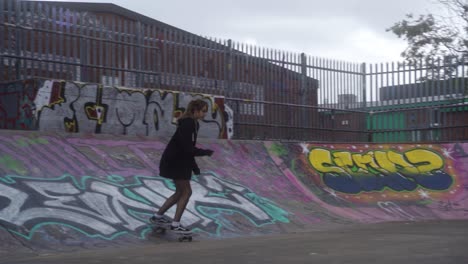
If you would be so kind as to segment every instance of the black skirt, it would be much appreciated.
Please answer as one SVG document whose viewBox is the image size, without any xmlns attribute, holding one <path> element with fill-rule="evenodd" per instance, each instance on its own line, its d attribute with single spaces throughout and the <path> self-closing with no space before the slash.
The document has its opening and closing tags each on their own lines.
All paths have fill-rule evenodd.
<svg viewBox="0 0 468 264">
<path fill-rule="evenodd" d="M 169 167 L 161 166 L 160 169 L 160 176 L 170 179 L 177 180 L 191 180 L 192 174 L 192 170 L 191 168 L 181 167 Z"/>
</svg>

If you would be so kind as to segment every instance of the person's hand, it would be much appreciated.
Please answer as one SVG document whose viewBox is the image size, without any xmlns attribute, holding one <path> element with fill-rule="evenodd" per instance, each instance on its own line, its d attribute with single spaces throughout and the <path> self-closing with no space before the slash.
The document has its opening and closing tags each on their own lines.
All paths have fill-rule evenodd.
<svg viewBox="0 0 468 264">
<path fill-rule="evenodd" d="M 197 167 L 192 169 L 194 170 L 193 171 L 195 175 L 200 175 L 200 173 L 201 173 L 199 168 Z"/>
<path fill-rule="evenodd" d="M 206 149 L 204 154 L 207 156 L 213 156 L 211 155 L 215 152 L 213 150 L 207 149 Z"/>
</svg>

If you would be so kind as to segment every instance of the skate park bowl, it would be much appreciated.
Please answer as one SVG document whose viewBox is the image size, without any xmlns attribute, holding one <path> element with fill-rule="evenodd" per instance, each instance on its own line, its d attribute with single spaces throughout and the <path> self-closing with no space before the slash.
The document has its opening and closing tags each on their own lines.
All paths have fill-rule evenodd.
<svg viewBox="0 0 468 264">
<path fill-rule="evenodd" d="M 197 158 L 202 174 L 192 178 L 193 193 L 181 222 L 196 232 L 198 240 L 221 239 L 236 237 L 300 232 L 304 230 L 321 230 L 346 225 L 402 221 L 415 222 L 433 220 L 464 220 L 468 218 L 468 143 L 423 144 L 350 144 L 260 141 L 239 141 L 219 139 L 199 139 L 199 147 L 212 149 L 216 153 L 211 157 Z M 2 254 L 25 251 L 67 250 L 112 247 L 131 244 L 160 243 L 162 238 L 152 236 L 148 219 L 175 190 L 172 181 L 158 176 L 158 163 L 168 138 L 8 130 L 0 130 L 0 241 Z M 167 214 L 171 218 L 175 212 L 173 207 Z"/>
<path fill-rule="evenodd" d="M 428 221 L 465 221 L 468 217 L 468 143 L 458 142 L 436 143 L 359 143 L 291 142 L 248 140 L 230 140 L 233 134 L 233 113 L 222 97 L 149 89 L 140 90 L 56 80 L 27 80 L 0 85 L 0 199 L 0 255 L 46 252 L 125 248 L 138 245 L 160 245 L 168 241 L 167 237 L 154 235 L 147 220 L 175 190 L 173 182 L 159 176 L 159 161 L 163 150 L 175 128 L 175 119 L 182 113 L 183 105 L 195 98 L 202 98 L 209 102 L 209 113 L 200 127 L 198 146 L 214 150 L 214 156 L 197 158 L 202 173 L 191 180 L 193 193 L 182 218 L 182 224 L 193 230 L 198 241 L 225 240 L 236 238 L 333 230 L 343 227 L 384 223 L 422 223 Z M 173 218 L 173 207 L 166 215 Z"/>
</svg>

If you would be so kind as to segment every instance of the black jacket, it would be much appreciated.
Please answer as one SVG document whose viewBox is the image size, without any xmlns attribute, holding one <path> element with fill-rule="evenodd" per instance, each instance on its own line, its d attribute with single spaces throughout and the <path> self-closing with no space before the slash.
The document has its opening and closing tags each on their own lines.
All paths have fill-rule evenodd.
<svg viewBox="0 0 468 264">
<path fill-rule="evenodd" d="M 195 160 L 195 156 L 202 156 L 207 155 L 207 150 L 197 148 L 196 146 L 198 130 L 199 130 L 199 125 L 198 121 L 189 117 L 178 119 L 178 126 L 162 155 L 160 162 L 160 167 L 169 168 L 179 167 L 189 168 L 193 170 L 199 168 Z"/>
</svg>

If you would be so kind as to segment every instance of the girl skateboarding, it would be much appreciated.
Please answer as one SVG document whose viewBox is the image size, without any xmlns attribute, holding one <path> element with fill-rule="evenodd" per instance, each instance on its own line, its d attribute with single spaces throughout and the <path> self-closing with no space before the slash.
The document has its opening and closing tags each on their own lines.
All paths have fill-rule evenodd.
<svg viewBox="0 0 468 264">
<path fill-rule="evenodd" d="M 175 214 L 170 229 L 177 233 L 189 233 L 192 231 L 184 227 L 180 224 L 180 220 L 192 193 L 190 182 L 192 175 L 192 171 L 196 175 L 200 175 L 200 170 L 195 160 L 195 156 L 211 156 L 214 151 L 207 149 L 201 149 L 196 147 L 197 136 L 199 128 L 198 120 L 203 119 L 208 109 L 208 104 L 200 98 L 189 103 L 185 112 L 178 120 L 178 125 L 176 130 L 165 149 L 160 160 L 160 176 L 174 180 L 175 186 L 175 193 L 169 197 L 154 215 L 150 219 L 151 223 L 168 226 L 170 222 L 164 215 L 173 205 L 177 205 Z"/>
</svg>

